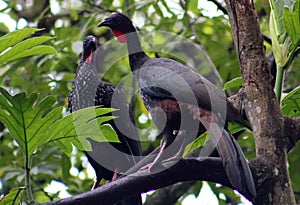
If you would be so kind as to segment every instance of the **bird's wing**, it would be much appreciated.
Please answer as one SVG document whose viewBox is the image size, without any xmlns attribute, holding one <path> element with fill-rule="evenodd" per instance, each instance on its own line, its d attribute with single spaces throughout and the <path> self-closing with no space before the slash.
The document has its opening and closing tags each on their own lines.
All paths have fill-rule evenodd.
<svg viewBox="0 0 300 205">
<path fill-rule="evenodd" d="M 226 110 L 227 102 L 226 96 L 214 85 L 209 81 L 188 67 L 178 62 L 171 59 L 160 58 L 158 59 L 151 59 L 145 62 L 141 69 L 140 68 L 136 75 L 141 88 L 141 91 L 147 94 L 156 98 L 162 98 L 175 99 L 180 102 L 193 104 L 199 106 L 208 110 L 213 110 L 217 109 L 216 112 L 222 112 L 221 108 Z"/>
</svg>

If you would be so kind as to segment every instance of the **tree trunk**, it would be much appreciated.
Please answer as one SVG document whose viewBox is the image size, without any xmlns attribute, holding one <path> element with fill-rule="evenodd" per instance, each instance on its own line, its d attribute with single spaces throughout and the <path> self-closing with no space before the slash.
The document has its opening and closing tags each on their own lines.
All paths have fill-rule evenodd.
<svg viewBox="0 0 300 205">
<path fill-rule="evenodd" d="M 276 100 L 272 85 L 272 76 L 266 59 L 265 50 L 263 43 L 263 38 L 261 33 L 257 15 L 252 0 L 226 0 L 227 8 L 236 48 L 240 64 L 243 81 L 243 87 L 239 94 L 241 98 L 242 105 L 252 126 L 256 145 L 256 158 L 251 163 L 252 170 L 254 170 L 254 174 L 258 196 L 255 201 L 255 204 L 296 204 L 287 167 L 288 137 L 285 133 L 284 124 L 284 118 L 281 113 L 279 105 Z"/>
</svg>

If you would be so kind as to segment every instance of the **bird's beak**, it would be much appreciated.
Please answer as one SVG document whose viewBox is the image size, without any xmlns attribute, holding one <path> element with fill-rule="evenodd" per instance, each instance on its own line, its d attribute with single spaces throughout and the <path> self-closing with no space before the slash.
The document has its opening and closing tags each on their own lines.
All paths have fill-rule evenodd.
<svg viewBox="0 0 300 205">
<path fill-rule="evenodd" d="M 105 19 L 105 20 L 99 23 L 98 26 L 98 27 L 102 27 L 107 26 L 105 27 L 110 27 L 110 23 L 108 19 Z"/>
</svg>

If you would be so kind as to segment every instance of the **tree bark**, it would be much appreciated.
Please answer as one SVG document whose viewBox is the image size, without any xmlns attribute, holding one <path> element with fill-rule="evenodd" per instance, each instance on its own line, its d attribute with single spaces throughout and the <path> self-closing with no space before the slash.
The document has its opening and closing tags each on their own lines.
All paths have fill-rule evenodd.
<svg viewBox="0 0 300 205">
<path fill-rule="evenodd" d="M 272 76 L 266 58 L 265 49 L 263 43 L 263 37 L 260 28 L 256 11 L 252 0 L 225 0 L 238 56 L 243 80 L 243 86 L 240 95 L 243 108 L 252 126 L 254 136 L 256 145 L 256 158 L 251 164 L 253 165 L 255 176 L 258 195 L 254 204 L 296 204 L 287 167 L 287 158 L 289 139 L 285 130 L 285 120 L 281 113 L 279 105 L 276 100 L 271 80 Z"/>
<path fill-rule="evenodd" d="M 196 158 L 181 159 L 180 161 L 173 166 L 161 172 L 150 174 L 147 169 L 118 179 L 94 190 L 56 201 L 46 203 L 43 205 L 82 205 L 89 204 L 110 205 L 127 198 L 135 194 L 161 188 L 174 184 L 178 182 L 198 180 L 209 181 L 219 183 L 225 186 L 232 187 L 225 173 L 221 159 L 209 157 L 204 159 Z M 163 165 L 167 167 L 174 162 L 164 162 Z"/>
</svg>

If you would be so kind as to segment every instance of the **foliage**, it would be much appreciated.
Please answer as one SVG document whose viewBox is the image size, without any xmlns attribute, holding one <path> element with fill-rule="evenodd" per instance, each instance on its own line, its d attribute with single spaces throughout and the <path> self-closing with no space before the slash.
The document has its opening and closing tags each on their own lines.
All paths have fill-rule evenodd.
<svg viewBox="0 0 300 205">
<path fill-rule="evenodd" d="M 92 34 L 98 36 L 101 45 L 111 39 L 111 33 L 105 29 L 97 28 L 97 24 L 112 12 L 119 10 L 130 16 L 142 32 L 141 38 L 143 46 L 151 56 L 155 55 L 174 58 L 194 67 L 213 67 L 212 73 L 202 70 L 207 77 L 216 72 L 225 83 L 224 90 L 230 95 L 235 93 L 241 84 L 238 60 L 232 38 L 228 17 L 215 7 L 206 12 L 207 7 L 200 1 L 194 0 L 174 2 L 162 0 L 154 1 L 113 1 L 109 0 L 95 1 L 88 0 L 80 1 L 31 1 L 33 5 L 14 1 L 6 1 L 7 6 L 0 11 L 11 18 L 20 25 L 21 19 L 26 21 L 28 26 L 37 28 L 26 28 L 10 32 L 5 24 L 0 25 L 0 86 L 6 89 L 1 89 L 0 100 L 0 139 L 0 194 L 10 193 L 2 203 L 19 195 L 16 187 L 21 187 L 22 200 L 28 198 L 22 194 L 25 182 L 24 165 L 25 156 L 27 156 L 33 190 L 33 198 L 39 202 L 61 199 L 63 191 L 51 192 L 46 187 L 54 180 L 67 185 L 67 194 L 77 194 L 90 189 L 93 177 L 89 175 L 85 155 L 73 147 L 73 144 L 83 150 L 82 139 L 86 139 L 87 135 L 82 135 L 81 139 L 72 137 L 75 132 L 73 122 L 81 124 L 96 112 L 101 115 L 109 110 L 91 108 L 67 116 L 66 103 L 81 50 L 81 42 L 85 35 Z M 286 83 L 282 84 L 284 90 L 292 90 L 282 101 L 282 112 L 290 116 L 299 116 L 299 91 L 298 86 L 300 82 L 299 72 L 300 62 L 299 58 L 295 58 L 299 44 L 299 1 L 270 1 L 270 5 L 261 0 L 256 0 L 255 5 L 263 33 L 272 37 L 272 45 L 265 43 L 267 52 L 273 50 L 277 64 L 286 66 Z M 116 84 L 130 73 L 125 48 L 110 41 L 109 48 L 103 61 L 103 74 L 106 80 Z M 143 149 L 146 153 L 159 144 L 158 140 L 148 140 L 149 136 L 156 130 L 141 101 L 140 96 L 137 96 L 135 115 L 140 132 L 140 136 L 143 140 Z M 241 136 L 239 141 L 248 158 L 254 157 L 255 144 L 250 131 L 242 127 L 234 127 L 229 128 Z M 290 156 L 291 168 L 291 176 L 295 190 L 299 190 L 300 184 L 296 169 L 300 166 L 299 149 L 294 149 Z M 201 51 L 180 47 L 182 40 L 172 39 L 165 35 L 154 35 L 155 31 L 164 31 L 173 33 L 191 41 L 195 45 L 201 47 Z M 229 189 L 209 184 L 218 197 L 224 193 L 227 201 L 238 201 L 236 194 Z M 205 140 L 201 137 L 191 145 L 189 152 L 202 145 Z M 111 128 L 103 125 L 98 128 L 103 131 L 100 139 L 109 135 L 105 132 L 111 133 Z M 197 195 L 199 184 L 192 188 Z M 103 118 L 98 118 L 98 124 L 103 123 Z M 124 50 L 123 57 L 116 55 Z M 90 121 L 91 128 L 95 121 Z M 224 203 L 220 196 L 219 203 Z M 210 59 L 204 58 L 207 54 Z M 218 14 L 212 15 L 217 10 Z"/>
<path fill-rule="evenodd" d="M 8 129 L 12 138 L 16 141 L 24 156 L 25 162 L 25 186 L 28 193 L 28 199 L 33 200 L 31 191 L 31 185 L 29 181 L 30 177 L 31 163 L 33 153 L 50 142 L 56 142 L 64 152 L 70 155 L 72 150 L 72 145 L 76 145 L 76 147 L 82 150 L 91 150 L 91 146 L 86 138 L 90 138 L 99 141 L 113 141 L 118 142 L 118 139 L 113 129 L 108 125 L 98 125 L 114 118 L 112 117 L 99 117 L 112 111 L 112 108 L 99 108 L 91 107 L 79 110 L 63 118 L 62 117 L 62 106 L 54 108 L 53 106 L 57 100 L 52 96 L 47 96 L 39 102 L 37 100 L 38 94 L 32 94 L 28 98 L 24 92 L 11 96 L 7 91 L 0 87 L 0 120 Z"/>
<path fill-rule="evenodd" d="M 0 38 L 0 54 L 1 52 L 0 59 L 0 65 L 4 63 L 7 63 L 15 60 L 21 58 L 29 56 L 44 54 L 56 54 L 56 50 L 53 47 L 45 45 L 39 45 L 41 44 L 52 39 L 52 37 L 43 36 L 39 37 L 34 37 L 24 40 L 25 38 L 34 33 L 41 30 L 42 29 L 32 28 L 26 28 L 20 30 L 14 31 L 5 35 Z"/>
<path fill-rule="evenodd" d="M 270 30 L 272 41 L 272 48 L 277 66 L 277 70 L 275 90 L 279 103 L 281 99 L 282 88 L 283 84 L 284 70 L 289 67 L 292 62 L 294 55 L 300 44 L 300 33 L 297 28 L 299 28 L 299 21 L 300 15 L 299 10 L 300 0 L 292 1 L 280 1 L 270 0 L 271 9 L 270 18 Z"/>
</svg>

